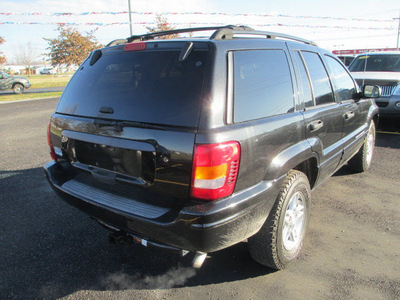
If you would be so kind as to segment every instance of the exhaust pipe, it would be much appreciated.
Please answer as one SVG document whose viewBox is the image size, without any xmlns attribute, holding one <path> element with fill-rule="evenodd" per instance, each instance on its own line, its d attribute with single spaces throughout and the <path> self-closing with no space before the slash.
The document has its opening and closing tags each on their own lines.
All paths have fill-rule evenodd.
<svg viewBox="0 0 400 300">
<path fill-rule="evenodd" d="M 171 246 L 162 245 L 139 238 L 131 234 L 123 233 L 125 232 L 114 232 L 109 235 L 109 243 L 116 245 L 130 245 L 136 242 L 141 244 L 146 247 L 153 246 L 171 250 L 178 250 L 182 256 L 186 255 L 189 251 L 184 250 L 171 247 Z M 196 252 L 194 257 L 192 263 L 193 268 L 197 269 L 201 268 L 202 265 L 207 257 L 207 253 L 201 252 Z"/>
<path fill-rule="evenodd" d="M 192 264 L 193 268 L 198 269 L 200 269 L 205 260 L 207 256 L 207 253 L 200 252 L 196 252 L 196 253 L 193 259 Z"/>
<path fill-rule="evenodd" d="M 133 243 L 133 241 L 132 237 L 126 234 L 118 232 L 116 232 L 109 235 L 109 242 L 116 245 L 129 245 Z"/>
</svg>

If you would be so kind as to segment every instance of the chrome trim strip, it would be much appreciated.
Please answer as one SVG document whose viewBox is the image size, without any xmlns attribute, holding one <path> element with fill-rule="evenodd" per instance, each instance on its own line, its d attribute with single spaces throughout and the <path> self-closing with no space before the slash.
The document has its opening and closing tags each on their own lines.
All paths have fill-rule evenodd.
<svg viewBox="0 0 400 300">
<path fill-rule="evenodd" d="M 234 108 L 234 62 L 233 53 L 234 52 L 230 51 L 227 58 L 228 60 L 228 80 L 227 89 L 226 114 L 226 122 L 227 124 L 231 124 L 235 121 L 233 120 Z"/>
</svg>

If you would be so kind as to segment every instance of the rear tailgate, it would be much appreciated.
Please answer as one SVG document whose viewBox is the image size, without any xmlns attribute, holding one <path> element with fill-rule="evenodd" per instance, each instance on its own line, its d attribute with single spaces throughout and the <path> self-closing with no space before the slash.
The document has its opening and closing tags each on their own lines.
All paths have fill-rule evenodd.
<svg viewBox="0 0 400 300">
<path fill-rule="evenodd" d="M 191 53 L 183 60 L 179 58 L 187 43 L 186 42 L 147 43 L 147 50 L 125 52 L 123 45 L 96 51 L 80 68 L 71 80 L 64 92 L 57 107 L 56 112 L 51 118 L 50 137 L 59 160 L 68 174 L 62 188 L 74 193 L 81 193 L 80 197 L 87 197 L 104 205 L 112 207 L 113 203 L 121 210 L 135 214 L 155 218 L 173 210 L 178 211 L 189 199 L 194 140 L 199 120 L 204 78 L 208 54 L 208 45 L 204 43 L 195 44 Z M 155 211 L 154 207 L 160 207 L 159 213 L 144 212 L 148 210 Z M 139 203 L 143 211 L 135 211 Z"/>
<path fill-rule="evenodd" d="M 192 164 L 193 148 L 195 133 L 188 131 L 158 130 L 133 127 L 125 127 L 122 132 L 116 132 L 110 128 L 96 126 L 91 119 L 54 114 L 51 119 L 50 136 L 59 161 L 68 173 L 67 179 L 74 181 L 75 186 L 69 185 L 71 189 L 81 189 L 83 193 L 87 193 L 87 189 L 81 185 L 86 185 L 94 189 L 110 194 L 166 208 L 180 208 L 188 201 Z"/>
</svg>

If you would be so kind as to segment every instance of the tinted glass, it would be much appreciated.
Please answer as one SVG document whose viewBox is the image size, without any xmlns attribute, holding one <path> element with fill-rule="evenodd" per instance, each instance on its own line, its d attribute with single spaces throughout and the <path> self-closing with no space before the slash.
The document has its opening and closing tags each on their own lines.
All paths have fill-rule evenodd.
<svg viewBox="0 0 400 300">
<path fill-rule="evenodd" d="M 314 91 L 314 95 L 316 104 L 317 105 L 328 103 L 334 101 L 332 90 L 328 76 L 324 66 L 318 54 L 310 52 L 306 52 L 302 52 L 302 53 L 308 69 L 311 79 Z"/>
<path fill-rule="evenodd" d="M 333 82 L 334 86 L 334 91 L 336 100 L 339 101 L 352 99 L 354 94 L 356 91 L 354 83 L 351 77 L 343 66 L 335 59 L 329 56 L 325 56 L 328 65 L 331 72 L 331 78 Z"/>
<path fill-rule="evenodd" d="M 307 77 L 307 72 L 305 68 L 303 60 L 302 60 L 300 52 L 296 51 L 295 58 L 300 71 L 299 77 L 300 84 L 299 88 L 302 93 L 300 93 L 300 97 L 302 97 L 303 101 L 304 102 L 306 107 L 309 107 L 314 105 L 311 88 L 308 76 Z"/>
<path fill-rule="evenodd" d="M 349 70 L 352 72 L 375 71 L 388 72 L 400 72 L 400 55 L 391 55 L 385 54 L 387 55 L 363 55 L 355 58 L 351 65 L 349 66 Z"/>
<path fill-rule="evenodd" d="M 83 116 L 109 118 L 113 119 L 182 126 L 197 126 L 200 110 L 200 105 L 207 51 L 193 51 L 183 63 L 178 61 L 180 51 L 152 51 L 120 52 L 105 54 L 91 67 L 89 61 L 85 62 L 82 69 L 78 70 L 65 90 L 60 100 L 57 111 L 61 113 Z M 113 114 L 99 114 L 100 107 L 110 107 L 114 110 Z"/>
<path fill-rule="evenodd" d="M 240 122 L 294 111 L 293 90 L 290 70 L 288 64 L 285 52 L 281 50 L 255 50 L 251 51 L 238 51 L 234 53 L 234 122 Z"/>
</svg>

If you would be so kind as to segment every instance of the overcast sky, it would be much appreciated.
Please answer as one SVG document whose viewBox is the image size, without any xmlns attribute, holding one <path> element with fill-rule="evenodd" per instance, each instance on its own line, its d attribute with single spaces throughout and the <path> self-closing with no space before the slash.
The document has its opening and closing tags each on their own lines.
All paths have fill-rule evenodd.
<svg viewBox="0 0 400 300">
<path fill-rule="evenodd" d="M 248 25 L 256 29 L 280 32 L 297 36 L 317 42 L 321 46 L 330 50 L 348 49 L 396 47 L 400 1 L 396 0 L 373 1 L 367 0 L 337 0 L 333 1 L 311 0 L 298 1 L 290 0 L 249 0 L 245 1 L 233 0 L 154 0 L 150 1 L 140 0 L 131 0 L 132 11 L 141 13 L 148 12 L 153 14 L 133 14 L 132 18 L 134 35 L 147 32 L 145 23 L 150 27 L 155 20 L 155 13 L 177 13 L 164 16 L 176 27 L 200 26 L 226 24 Z M 46 53 L 47 42 L 42 39 L 57 37 L 57 23 L 102 23 L 96 26 L 80 25 L 75 26 L 79 31 L 83 32 L 98 28 L 95 35 L 103 45 L 114 39 L 129 36 L 129 24 L 104 25 L 110 23 L 127 23 L 129 19 L 128 14 L 105 14 L 58 16 L 50 13 L 116 12 L 128 11 L 128 0 L 71 0 L 65 1 L 43 0 L 1 0 L 0 13 L 13 13 L 9 15 L 0 14 L 0 35 L 7 41 L 0 48 L 10 63 L 14 60 L 16 49 L 24 48 L 29 41 L 36 55 L 40 58 L 42 53 Z M 203 14 L 186 14 L 189 12 L 200 12 Z M 257 16 L 253 14 L 260 14 L 269 16 Z M 224 13 L 225 15 L 212 13 Z"/>
</svg>

